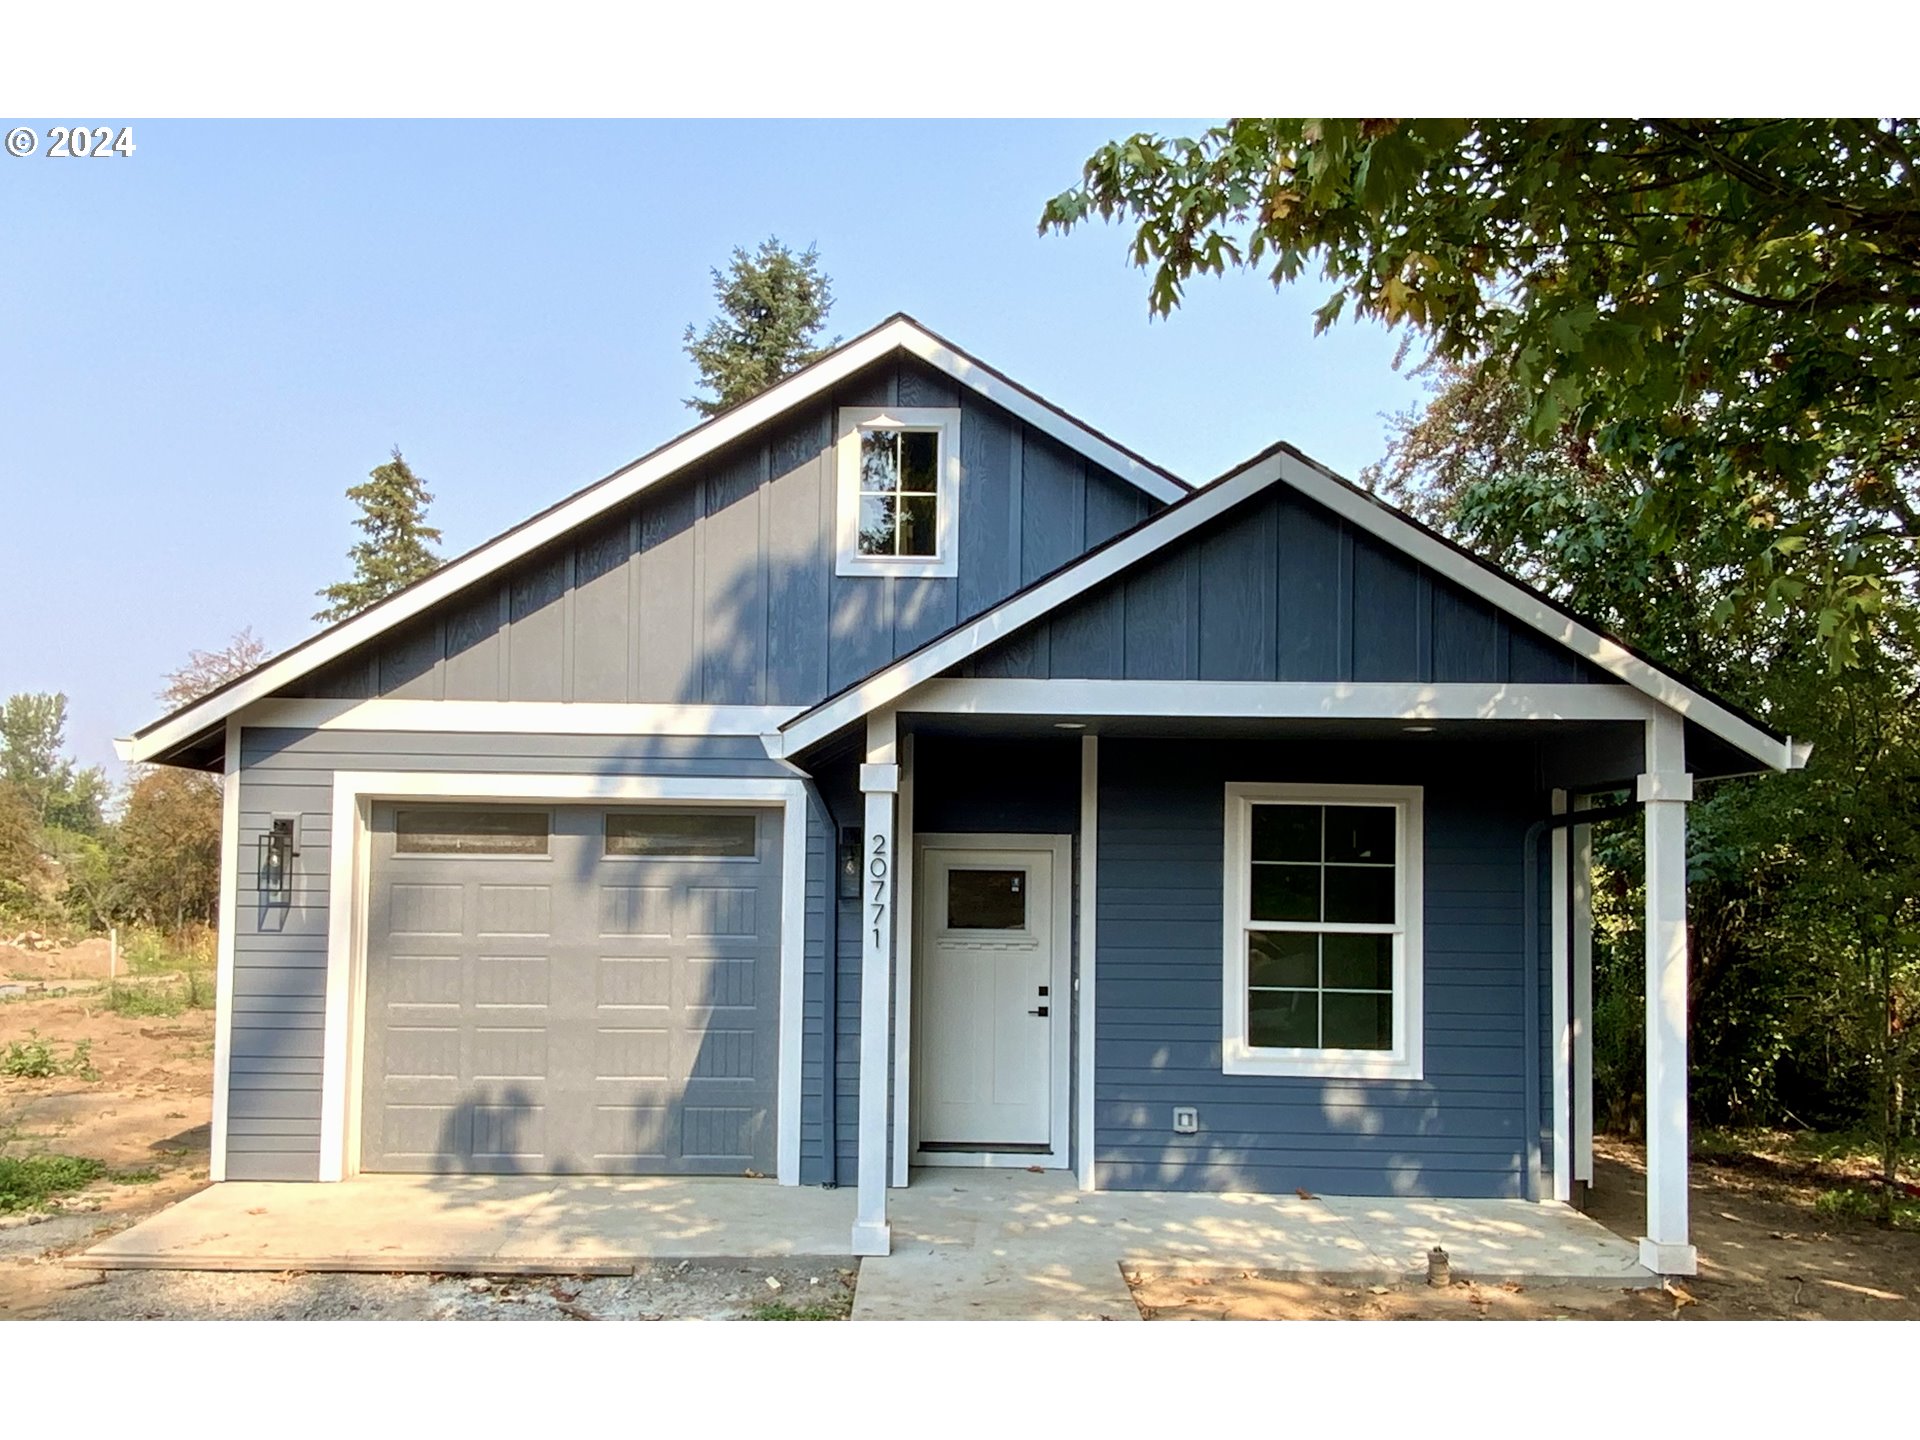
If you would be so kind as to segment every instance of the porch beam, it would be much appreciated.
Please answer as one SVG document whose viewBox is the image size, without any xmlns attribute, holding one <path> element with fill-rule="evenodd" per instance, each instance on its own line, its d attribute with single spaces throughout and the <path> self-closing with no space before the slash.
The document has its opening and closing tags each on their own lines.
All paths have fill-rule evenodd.
<svg viewBox="0 0 1920 1440">
<path fill-rule="evenodd" d="M 921 685 L 895 707 L 903 713 L 1115 717 L 1437 720 L 1647 721 L 1661 706 L 1625 685 L 1341 682 L 1183 681 L 977 678 L 931 680 Z"/>
<path fill-rule="evenodd" d="M 1688 1208 L 1687 913 L 1686 807 L 1692 792 L 1692 777 L 1685 772 L 1683 720 L 1670 712 L 1651 717 L 1646 724 L 1646 772 L 1637 778 L 1636 793 L 1645 808 L 1646 1079 L 1647 1231 L 1640 1241 L 1641 1264 L 1658 1273 L 1678 1276 L 1697 1273 L 1697 1253 L 1690 1242 Z"/>
<path fill-rule="evenodd" d="M 855 1256 L 882 1256 L 891 1252 L 888 1213 L 888 1085 L 891 1044 L 890 1008 L 895 910 L 895 871 L 894 806 L 899 787 L 898 745 L 894 713 L 886 709 L 868 715 L 866 761 L 859 767 L 865 814 L 862 853 L 860 1053 L 857 1155 L 857 1201 L 850 1248 Z"/>
</svg>

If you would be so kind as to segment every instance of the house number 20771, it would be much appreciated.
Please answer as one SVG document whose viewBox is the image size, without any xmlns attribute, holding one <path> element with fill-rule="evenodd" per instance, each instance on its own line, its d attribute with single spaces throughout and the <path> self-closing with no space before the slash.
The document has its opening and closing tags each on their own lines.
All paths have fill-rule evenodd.
<svg viewBox="0 0 1920 1440">
<path fill-rule="evenodd" d="M 886 914 L 886 893 L 888 866 L 885 835 L 876 833 L 872 838 L 873 845 L 869 867 L 869 872 L 872 885 L 872 934 L 875 947 L 880 948 L 883 944 L 883 930 Z"/>
</svg>

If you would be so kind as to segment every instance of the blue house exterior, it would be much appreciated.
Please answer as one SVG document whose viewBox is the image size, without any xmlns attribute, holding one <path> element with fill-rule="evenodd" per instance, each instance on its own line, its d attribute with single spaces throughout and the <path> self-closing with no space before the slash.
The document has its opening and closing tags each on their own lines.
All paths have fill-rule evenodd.
<svg viewBox="0 0 1920 1440">
<path fill-rule="evenodd" d="M 886 1253 L 888 1194 L 927 1167 L 1035 1165 L 1071 1171 L 1083 1187 L 1575 1199 L 1591 1174 L 1591 1018 L 1582 810 L 1642 814 L 1648 842 L 1649 1267 L 1686 1274 L 1685 811 L 1693 779 L 1798 766 L 1806 752 L 1281 445 L 1199 489 L 1148 463 L 907 318 L 896 317 L 773 388 L 123 742 L 126 757 L 226 774 L 213 1178 L 342 1181 L 362 1172 L 704 1174 L 855 1187 L 854 1254 Z"/>
</svg>

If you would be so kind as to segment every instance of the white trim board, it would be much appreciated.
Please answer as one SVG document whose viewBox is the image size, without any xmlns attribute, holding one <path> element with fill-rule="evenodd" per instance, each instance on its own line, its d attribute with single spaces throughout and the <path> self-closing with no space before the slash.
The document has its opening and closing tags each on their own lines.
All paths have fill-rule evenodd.
<svg viewBox="0 0 1920 1440">
<path fill-rule="evenodd" d="M 1189 487 L 1006 380 L 904 315 L 898 315 L 751 400 L 702 425 L 510 531 L 457 558 L 417 584 L 257 668 L 238 683 L 159 720 L 129 740 L 115 743 L 124 762 L 147 761 L 277 690 L 523 558 L 788 411 L 819 397 L 867 366 L 897 351 L 929 364 L 959 384 L 1165 503 L 1189 493 Z"/>
<path fill-rule="evenodd" d="M 1512 580 L 1472 559 L 1412 522 L 1282 449 L 1250 462 L 1049 578 L 1019 593 L 783 726 L 777 754 L 788 757 L 836 732 L 880 704 L 915 709 L 905 698 L 911 691 L 1277 483 L 1283 483 L 1512 617 L 1618 678 L 1635 691 L 1704 728 L 1771 769 L 1788 770 L 1804 766 L 1809 748 L 1790 739 L 1780 740 L 1603 635 L 1565 615 Z"/>
<path fill-rule="evenodd" d="M 222 784 L 222 824 L 216 962 L 216 1004 L 212 1114 L 211 1118 L 209 1176 L 210 1183 L 226 1179 L 235 982 L 242 772 L 241 755 L 242 729 L 237 719 L 229 718 L 225 727 L 224 770 Z"/>
<path fill-rule="evenodd" d="M 578 702 L 274 699 L 256 702 L 240 715 L 247 726 L 352 731 L 601 735 L 761 736 L 801 712 L 801 707 L 775 706 Z"/>
<path fill-rule="evenodd" d="M 780 912 L 776 1177 L 782 1186 L 799 1183 L 804 995 L 807 805 L 804 782 L 796 779 L 713 778 L 380 771 L 341 771 L 334 774 L 323 1044 L 319 1180 L 338 1181 L 358 1172 L 359 1047 L 364 1028 L 364 973 L 367 950 L 365 893 L 370 871 L 370 820 L 373 801 L 392 799 L 478 800 L 526 799 L 566 803 L 670 801 L 678 804 L 778 808 L 783 812 Z"/>
<path fill-rule="evenodd" d="M 1085 734 L 1081 739 L 1078 908 L 1079 914 L 1078 978 L 1074 994 L 1078 1019 L 1077 1112 L 1074 1142 L 1078 1185 L 1082 1191 L 1096 1190 L 1095 1147 L 1097 1069 L 1096 1065 L 1098 877 L 1098 815 L 1099 737 Z"/>
</svg>

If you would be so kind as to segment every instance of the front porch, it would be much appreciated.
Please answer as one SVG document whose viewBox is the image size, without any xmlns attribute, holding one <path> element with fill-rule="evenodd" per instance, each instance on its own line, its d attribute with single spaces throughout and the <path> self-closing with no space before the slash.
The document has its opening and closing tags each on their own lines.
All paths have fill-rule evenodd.
<svg viewBox="0 0 1920 1440">
<path fill-rule="evenodd" d="M 859 1146 L 854 1253 L 885 1258 L 898 1238 L 903 1185 L 964 1161 L 1069 1170 L 1083 1193 L 1264 1194 L 1289 1205 L 1297 1192 L 1375 1197 L 1383 1206 L 1570 1202 L 1591 1178 L 1590 921 L 1581 864 L 1594 821 L 1633 818 L 1647 826 L 1648 1126 L 1654 1182 L 1636 1268 L 1692 1274 L 1686 1219 L 1684 812 L 1691 785 L 1687 735 L 1683 722 L 1624 690 L 1591 683 L 1533 686 L 1216 684 L 1200 695 L 1126 682 L 1079 682 L 1065 695 L 1039 680 L 936 680 L 843 736 L 817 772 L 841 830 L 842 925 L 857 942 L 858 1081 L 841 1071 L 847 1128 L 889 1143 Z M 1395 1004 L 1373 1051 L 1328 1040 L 1326 1064 L 1249 1044 L 1247 991 L 1312 982 L 1235 973 L 1235 958 L 1264 918 L 1247 901 L 1249 862 L 1236 800 L 1309 812 L 1397 805 L 1396 895 L 1374 915 L 1326 915 L 1326 930 L 1390 933 L 1393 972 L 1377 985 Z M 1010 926 L 1041 938 L 1050 894 L 1072 966 L 1050 976 L 1036 957 L 1021 985 L 929 986 L 929 958 L 994 922 L 953 920 L 961 892 L 947 878 L 959 863 L 1008 890 Z M 955 1134 L 929 1130 L 929 1105 L 964 1087 L 971 1097 L 1032 1089 L 1033 1135 L 996 1120 Z M 1033 1027 L 1036 1063 L 1000 1065 L 1021 1025 Z M 1061 1083 L 1049 1129 L 1038 1076 Z M 1025 864 L 1052 847 L 1051 871 Z"/>
<path fill-rule="evenodd" d="M 1457 1274 L 1479 1280 L 1647 1285 L 1632 1244 L 1565 1206 L 1513 1200 L 1432 1200 L 1078 1190 L 1069 1172 L 918 1170 L 892 1203 L 893 1253 L 862 1262 L 854 1318 L 1137 1318 L 1122 1271 L 1203 1267 L 1389 1284 L 1423 1272 L 1428 1248 L 1443 1245 Z M 216 1185 L 105 1241 L 69 1263 L 99 1269 L 617 1275 L 685 1259 L 839 1256 L 845 1252 L 855 1192 L 730 1179 L 606 1179 L 380 1176 L 327 1185 L 232 1181 Z"/>
</svg>

